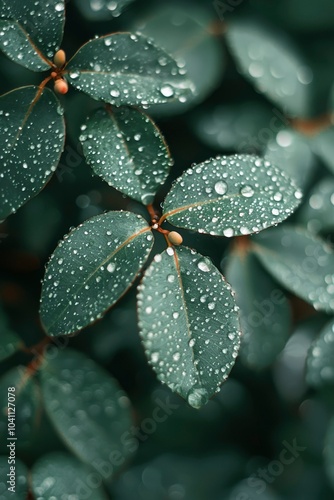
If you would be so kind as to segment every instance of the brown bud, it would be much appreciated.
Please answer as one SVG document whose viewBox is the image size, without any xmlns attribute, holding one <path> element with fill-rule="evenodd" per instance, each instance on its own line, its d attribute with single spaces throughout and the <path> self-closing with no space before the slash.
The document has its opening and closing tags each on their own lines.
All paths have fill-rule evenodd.
<svg viewBox="0 0 334 500">
<path fill-rule="evenodd" d="M 54 63 L 58 68 L 62 68 L 65 65 L 66 61 L 66 55 L 64 51 L 65 50 L 59 50 L 55 53 L 54 58 Z"/>
<path fill-rule="evenodd" d="M 68 85 L 66 81 L 64 79 L 60 78 L 56 80 L 54 84 L 54 91 L 59 94 L 66 94 L 68 91 Z"/>
<path fill-rule="evenodd" d="M 176 231 L 172 231 L 168 233 L 168 240 L 174 245 L 181 245 L 183 241 L 183 239 L 181 235 L 177 232 Z"/>
</svg>

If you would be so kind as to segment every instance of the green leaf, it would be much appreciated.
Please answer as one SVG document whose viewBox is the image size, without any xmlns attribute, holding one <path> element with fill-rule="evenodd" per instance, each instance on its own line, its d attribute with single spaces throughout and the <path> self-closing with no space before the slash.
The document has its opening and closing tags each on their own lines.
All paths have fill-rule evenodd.
<svg viewBox="0 0 334 500">
<path fill-rule="evenodd" d="M 0 220 L 13 213 L 26 202 L 40 191 L 50 179 L 58 164 L 64 144 L 65 128 L 62 109 L 57 98 L 51 90 L 46 88 L 42 90 L 35 86 L 28 86 L 11 91 L 0 98 L 0 175 L 1 179 L 0 192 Z"/>
<path fill-rule="evenodd" d="M 295 180 L 296 184 L 302 189 L 307 189 L 316 164 L 314 155 L 311 150 L 311 146 L 309 141 L 306 137 L 291 129 L 280 130 L 275 138 L 269 141 L 264 152 L 264 157 L 273 164 L 279 166 L 288 175 Z"/>
<path fill-rule="evenodd" d="M 283 172 L 269 162 L 255 156 L 247 155 L 234 155 L 214 158 L 188 169 L 174 184 L 171 190 L 167 195 L 163 207 L 164 217 L 172 224 L 203 233 L 230 237 L 236 235 L 244 235 L 260 231 L 287 218 L 299 204 L 302 194 L 291 180 Z"/>
<path fill-rule="evenodd" d="M 166 179 L 172 162 L 170 157 L 168 148 L 159 130 L 148 116 L 139 110 L 125 107 L 119 108 L 98 109 L 88 120 L 86 125 L 82 126 L 82 134 L 80 138 L 87 162 L 91 165 L 95 173 L 103 178 L 110 185 L 127 195 L 147 205 L 152 203 L 157 190 Z"/>
<path fill-rule="evenodd" d="M 101 486 L 95 483 L 93 489 L 91 482 L 86 480 L 91 476 L 95 477 L 94 471 L 85 465 L 76 458 L 68 454 L 60 452 L 53 452 L 42 456 L 34 465 L 31 471 L 31 480 L 32 490 L 36 497 L 40 499 L 46 500 L 66 498 L 71 499 L 78 499 L 83 498 L 89 500 L 107 500 L 105 494 Z"/>
<path fill-rule="evenodd" d="M 33 435 L 39 425 L 41 416 L 41 401 L 39 388 L 34 378 L 27 376 L 27 367 L 20 365 L 5 373 L 0 380 L 0 399 L 1 403 L 0 410 L 1 415 L 0 424 L 0 431 L 2 436 L 7 435 L 7 415 L 15 417 L 15 437 L 17 438 L 16 447 L 20 449 L 27 447 L 30 443 Z M 14 395 L 14 402 L 8 399 L 9 394 Z M 10 387 L 15 387 L 15 391 L 11 392 L 7 389 Z M 10 403 L 14 404 L 15 408 L 15 412 L 13 412 L 13 407 Z"/>
<path fill-rule="evenodd" d="M 9 474 L 10 470 L 10 466 L 14 464 L 8 464 L 8 447 L 5 456 L 0 456 L 0 490 L 1 500 L 26 500 L 28 493 L 28 471 L 26 466 L 21 460 L 16 457 L 15 460 L 15 492 L 7 490 L 9 486 L 7 482 L 8 478 L 7 474 Z"/>
<path fill-rule="evenodd" d="M 325 165 L 329 168 L 332 173 L 334 173 L 334 126 L 333 126 L 326 129 L 315 136 L 312 141 L 312 146 L 314 153 L 321 158 Z"/>
<path fill-rule="evenodd" d="M 330 421 L 326 435 L 325 441 L 324 456 L 324 464 L 327 475 L 332 488 L 334 489 L 334 417 L 332 417 Z"/>
<path fill-rule="evenodd" d="M 237 250 L 228 256 L 226 268 L 226 278 L 231 285 L 236 295 L 236 302 L 240 309 L 240 319 L 242 334 L 240 353 L 240 357 L 243 363 L 251 368 L 262 369 L 272 364 L 281 350 L 283 349 L 291 331 L 291 314 L 289 304 L 283 292 L 261 266 L 253 254 Z"/>
<path fill-rule="evenodd" d="M 39 0 L 1 0 L 0 5 L 0 48 L 9 58 L 21 65 L 34 71 L 44 71 L 50 69 L 52 64 L 50 60 L 58 49 L 62 40 L 65 16 L 65 9 L 64 0 L 49 0 L 46 2 Z"/>
<path fill-rule="evenodd" d="M 183 76 L 184 72 L 171 57 L 161 49 L 155 46 L 152 41 L 139 34 L 117 33 L 92 40 L 83 45 L 69 62 L 66 68 L 68 72 L 66 76 L 69 82 L 76 88 L 86 93 L 95 99 L 104 101 L 118 106 L 123 104 L 136 105 L 145 105 L 166 102 L 170 100 L 186 100 L 191 93 L 192 83 Z"/>
<path fill-rule="evenodd" d="M 315 233 L 331 231 L 334 231 L 334 177 L 327 176 L 317 183 L 310 192 L 298 211 L 297 215 L 297 219 L 300 224 L 305 225 L 308 230 Z"/>
<path fill-rule="evenodd" d="M 301 298 L 313 305 L 315 309 L 330 312 L 334 312 L 334 253 L 332 248 L 322 240 L 314 236 L 303 228 L 287 226 L 266 231 L 256 236 L 252 237 L 253 249 L 263 265 L 275 278 L 278 282 Z"/>
<path fill-rule="evenodd" d="M 78 331 L 101 317 L 127 290 L 135 279 L 146 260 L 153 244 L 153 236 L 150 228 L 142 217 L 129 212 L 109 212 L 92 218 L 86 221 L 67 235 L 61 241 L 51 257 L 47 267 L 42 287 L 40 316 L 46 331 L 52 336 L 65 335 Z"/>
<path fill-rule="evenodd" d="M 321 331 L 319 335 L 312 344 L 309 351 L 307 361 L 306 379 L 308 384 L 313 387 L 319 388 L 328 384 L 334 385 L 334 320 L 332 319 Z"/>
<path fill-rule="evenodd" d="M 104 21 L 118 17 L 122 12 L 133 0 L 99 0 L 95 1 L 89 0 L 75 0 L 76 7 L 78 8 L 80 12 L 87 20 L 92 21 Z"/>
<path fill-rule="evenodd" d="M 188 78 L 195 84 L 196 94 L 190 96 L 186 103 L 180 102 L 169 102 L 156 108 L 150 109 L 150 113 L 156 111 L 157 115 L 168 115 L 181 112 L 202 101 L 218 86 L 222 78 L 226 62 L 226 57 L 219 39 L 209 29 L 216 21 L 214 12 L 193 3 L 190 9 L 174 2 L 170 5 L 161 4 L 154 7 L 150 6 L 143 15 L 136 19 L 131 27 L 134 32 L 139 32 L 154 40 L 155 44 L 162 48 L 186 69 Z M 205 60 L 205 71 L 203 71 L 203 64 Z"/>
<path fill-rule="evenodd" d="M 22 340 L 20 338 L 17 334 L 10 330 L 6 316 L 2 309 L 0 307 L 0 330 L 1 334 L 0 341 L 0 361 L 2 361 L 9 357 L 17 351 L 23 344 Z"/>
<path fill-rule="evenodd" d="M 131 418 L 129 400 L 113 378 L 104 370 L 84 354 L 68 348 L 59 355 L 46 361 L 41 367 L 40 373 L 44 402 L 47 413 L 56 430 L 69 448 L 84 462 L 95 468 L 99 471 L 104 462 L 109 469 L 104 468 L 105 479 L 109 479 L 118 467 L 124 464 L 131 452 L 135 451 L 138 445 L 135 438 L 130 434 Z"/>
<path fill-rule="evenodd" d="M 239 337 L 239 323 L 236 305 L 229 285 L 209 259 L 186 247 L 175 249 L 169 246 L 166 251 L 157 255 L 146 271 L 138 292 L 138 306 L 140 334 L 149 360 L 160 381 L 167 384 L 171 390 L 176 392 L 195 408 L 199 408 L 207 402 L 209 397 L 219 391 L 220 384 L 226 380 L 236 358 L 240 342 Z"/>
<path fill-rule="evenodd" d="M 287 114 L 300 117 L 307 116 L 310 110 L 312 73 L 306 62 L 291 43 L 279 34 L 275 34 L 268 28 L 256 22 L 248 20 L 230 22 L 226 35 L 228 45 L 241 73 L 254 84 L 255 88 L 283 109 Z"/>
</svg>

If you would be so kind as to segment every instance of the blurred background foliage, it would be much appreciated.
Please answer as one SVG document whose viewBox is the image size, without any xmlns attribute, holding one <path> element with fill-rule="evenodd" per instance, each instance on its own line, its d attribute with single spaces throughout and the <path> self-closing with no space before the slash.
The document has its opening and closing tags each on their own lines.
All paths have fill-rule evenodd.
<svg viewBox="0 0 334 500">
<path fill-rule="evenodd" d="M 166 186 L 160 190 L 158 203 L 162 201 L 170 183 L 187 167 L 219 154 L 256 153 L 266 156 L 296 179 L 305 194 L 301 206 L 288 222 L 301 226 L 332 244 L 334 232 L 334 5 L 332 0 L 262 0 L 190 1 L 141 0 L 117 2 L 98 0 L 71 0 L 66 3 L 67 17 L 63 47 L 69 58 L 89 38 L 117 31 L 139 31 L 149 36 L 186 65 L 199 93 L 190 102 L 155 106 L 148 110 L 164 134 L 175 163 Z M 220 393 L 201 410 L 196 411 L 159 384 L 147 363 L 139 339 L 133 289 L 100 321 L 70 340 L 70 346 L 84 352 L 110 372 L 130 397 L 137 426 L 151 416 L 158 400 L 170 399 L 178 408 L 151 433 L 144 433 L 136 454 L 116 480 L 93 498 L 160 500 L 234 500 L 259 499 L 324 500 L 333 498 L 334 470 L 333 383 L 334 350 L 328 344 L 333 325 L 330 315 L 316 311 L 311 306 L 284 289 L 288 302 L 285 307 L 275 311 L 275 328 L 281 336 L 274 350 L 263 348 L 263 329 L 271 330 L 273 319 L 258 326 L 258 338 L 252 352 L 243 351 Z M 125 209 L 141 213 L 142 207 L 104 184 L 85 163 L 79 144 L 80 126 L 89 112 L 99 106 L 97 102 L 72 89 L 62 100 L 66 109 L 67 143 L 57 171 L 45 189 L 0 226 L 0 262 L 1 336 L 9 338 L 8 344 L 33 346 L 43 338 L 38 313 L 41 280 L 47 259 L 61 237 L 79 223 L 106 210 Z M 55 432 L 40 404 L 38 391 L 33 383 L 26 386 L 17 403 L 18 424 L 21 428 L 17 448 L 24 492 L 24 470 L 45 457 L 45 463 L 65 463 L 74 457 L 46 458 L 47 453 L 69 453 Z M 233 254 L 234 241 L 182 231 L 185 243 L 211 258 L 224 274 Z M 22 68 L 0 54 L 1 94 L 19 86 L 39 83 L 40 76 Z M 248 314 L 259 311 L 253 303 L 262 289 L 262 301 L 279 285 L 257 264 L 249 263 L 253 278 L 246 291 Z M 18 366 L 27 364 L 32 356 L 20 351 L 1 362 L 0 401 L 5 399 L 5 386 L 19 374 Z M 278 467 L 277 462 L 285 445 L 295 441 L 303 448 L 291 463 Z M 1 444 L 1 454 L 6 454 L 5 446 Z M 246 286 L 241 277 L 241 291 Z M 23 491 L 16 498 L 26 498 Z"/>
</svg>

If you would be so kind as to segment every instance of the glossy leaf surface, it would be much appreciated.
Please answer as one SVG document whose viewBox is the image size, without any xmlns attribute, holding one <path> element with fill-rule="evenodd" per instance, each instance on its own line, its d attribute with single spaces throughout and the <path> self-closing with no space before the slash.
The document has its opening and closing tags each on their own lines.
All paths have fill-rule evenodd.
<svg viewBox="0 0 334 500">
<path fill-rule="evenodd" d="M 138 299 L 139 323 L 141 335 L 147 356 L 160 381 L 167 384 L 171 390 L 176 392 L 195 408 L 201 408 L 214 393 L 219 391 L 219 386 L 227 377 L 235 361 L 239 347 L 239 323 L 236 304 L 230 286 L 209 259 L 186 247 L 177 248 L 169 247 L 166 251 L 157 255 L 146 271 L 139 290 Z"/>
<path fill-rule="evenodd" d="M 153 243 L 153 236 L 147 223 L 141 216 L 128 212 L 109 212 L 94 217 L 86 221 L 67 235 L 60 243 L 51 257 L 47 267 L 42 288 L 40 316 L 44 326 L 49 335 L 65 335 L 78 331 L 102 316 L 126 291 L 131 285 L 147 258 Z"/>
<path fill-rule="evenodd" d="M 173 185 L 164 202 L 163 207 L 164 216 L 171 224 L 200 232 L 230 237 L 236 235 L 244 235 L 259 231 L 284 220 L 291 214 L 298 205 L 302 194 L 291 179 L 287 177 L 285 173 L 261 158 L 249 155 L 234 155 L 214 158 L 188 169 Z"/>
<path fill-rule="evenodd" d="M 0 48 L 8 57 L 17 63 L 26 67 L 34 71 L 44 71 L 51 68 L 50 60 L 59 48 L 63 36 L 65 5 L 64 0 L 49 0 L 45 1 L 37 0 L 1 0 L 0 5 Z"/>
<path fill-rule="evenodd" d="M 92 40 L 83 45 L 68 63 L 67 70 L 68 81 L 76 88 L 88 94 L 95 99 L 104 101 L 118 106 L 123 104 L 134 105 L 143 105 L 167 102 L 171 100 L 186 99 L 191 93 L 191 83 L 183 76 L 184 72 L 168 54 L 154 45 L 152 41 L 141 35 L 126 33 L 117 33 Z"/>
<path fill-rule="evenodd" d="M 115 108 L 110 107 L 107 111 L 102 109 L 96 111 L 81 128 L 82 132 L 80 138 L 87 162 L 91 165 L 95 173 L 103 178 L 109 184 L 125 194 L 146 205 L 153 202 L 156 191 L 165 181 L 172 163 L 167 146 L 160 132 L 151 119 L 139 110 L 125 107 Z"/>
<path fill-rule="evenodd" d="M 50 179 L 58 164 L 64 145 L 65 126 L 63 116 L 63 111 L 57 98 L 51 90 L 45 88 L 41 93 L 37 86 L 30 86 L 13 90 L 0 98 L 0 176 L 1 180 L 0 189 L 0 220 L 13 213 L 26 202 L 40 191 Z"/>
</svg>

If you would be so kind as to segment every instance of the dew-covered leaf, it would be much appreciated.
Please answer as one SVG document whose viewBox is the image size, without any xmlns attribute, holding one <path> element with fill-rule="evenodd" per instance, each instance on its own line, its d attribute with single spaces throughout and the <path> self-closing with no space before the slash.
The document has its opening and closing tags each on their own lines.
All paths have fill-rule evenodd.
<svg viewBox="0 0 334 500">
<path fill-rule="evenodd" d="M 62 452 L 53 452 L 42 456 L 33 466 L 31 473 L 31 479 L 32 491 L 38 499 L 60 499 L 64 498 L 73 499 L 85 498 L 87 500 L 107 500 L 105 494 L 100 484 L 94 484 L 94 489 L 87 484 L 87 480 L 88 476 L 95 477 L 94 470 L 83 463 L 73 456 Z"/>
<path fill-rule="evenodd" d="M 219 38 L 212 33 L 209 28 L 216 20 L 214 12 L 193 3 L 190 9 L 173 1 L 172 5 L 160 4 L 154 8 L 150 7 L 144 14 L 135 20 L 131 30 L 138 31 L 144 35 L 152 38 L 157 45 L 162 48 L 185 68 L 189 78 L 195 85 L 196 93 L 188 98 L 186 102 L 169 102 L 156 108 L 150 109 L 150 113 L 155 112 L 159 115 L 166 115 L 179 113 L 200 102 L 217 87 L 222 77 L 226 62 L 226 57 L 221 44 Z M 205 71 L 203 71 L 203 64 L 205 60 Z"/>
<path fill-rule="evenodd" d="M 40 313 L 42 322 L 49 335 L 53 336 L 70 334 L 83 328 L 101 317 L 126 291 L 130 287 L 146 260 L 153 244 L 153 236 L 147 223 L 141 216 L 128 212 L 110 212 L 94 217 L 86 221 L 64 237 L 52 255 L 47 267 L 42 287 L 41 304 Z"/>
<path fill-rule="evenodd" d="M 330 312 L 334 312 L 334 253 L 332 248 L 322 240 L 300 227 L 285 226 L 269 230 L 252 237 L 253 249 L 263 265 L 275 278 L 278 282 L 301 298 L 313 305 L 315 309 Z"/>
<path fill-rule="evenodd" d="M 294 179 L 297 185 L 302 189 L 306 189 L 309 185 L 310 179 L 314 171 L 315 163 L 314 153 L 312 153 L 310 143 L 305 136 L 291 129 L 285 129 L 278 132 L 275 138 L 269 141 L 264 152 L 264 157 L 273 164 L 278 166 L 285 171 L 287 175 Z"/>
<path fill-rule="evenodd" d="M 283 349 L 291 330 L 291 315 L 288 301 L 282 291 L 258 262 L 255 256 L 251 253 L 240 250 L 229 255 L 226 266 L 226 278 L 231 285 L 236 295 L 235 299 L 240 309 L 239 313 L 242 333 L 240 352 L 240 357 L 243 363 L 251 368 L 262 369 L 273 363 L 279 353 Z"/>
<path fill-rule="evenodd" d="M 184 71 L 178 65 L 174 59 L 161 49 L 155 46 L 152 41 L 139 34 L 121 33 L 116 33 L 91 40 L 81 47 L 69 62 L 66 68 L 68 72 L 65 76 L 74 87 L 86 93 L 95 99 L 104 101 L 118 106 L 123 104 L 136 105 L 143 105 L 167 102 L 171 100 L 186 100 L 188 95 L 192 94 L 192 84 L 184 75 Z"/>
<path fill-rule="evenodd" d="M 249 155 L 234 155 L 218 157 L 211 159 L 189 169 L 175 182 L 167 196 L 163 205 L 164 217 L 172 224 L 204 233 L 227 236 L 242 235 L 254 233 L 280 222 L 287 218 L 299 204 L 302 194 L 291 179 L 277 167 L 258 157 Z"/>
<path fill-rule="evenodd" d="M 167 384 L 169 388 L 187 400 L 190 405 L 197 409 L 203 406 L 213 394 L 219 391 L 219 387 L 227 378 L 236 358 L 240 342 L 239 337 L 240 330 L 236 304 L 230 286 L 209 259 L 186 247 L 176 249 L 169 247 L 162 254 L 158 254 L 145 273 L 138 294 L 138 305 L 140 333 L 149 361 L 161 382 Z"/>
<path fill-rule="evenodd" d="M 306 377 L 307 382 L 311 387 L 319 388 L 328 384 L 334 385 L 334 320 L 330 320 L 321 331 L 319 335 L 312 344 L 309 351 L 307 360 Z"/>
<path fill-rule="evenodd" d="M 11 91 L 0 98 L 0 180 L 0 220 L 14 212 L 42 189 L 51 177 L 57 166 L 64 146 L 65 126 L 63 116 L 63 111 L 56 96 L 51 90 L 46 88 L 41 91 L 35 86 L 28 86 Z"/>
<path fill-rule="evenodd" d="M 309 115 L 311 100 L 311 83 L 313 79 L 312 71 L 293 45 L 281 35 L 277 35 L 264 26 L 249 20 L 230 22 L 226 35 L 228 45 L 241 73 L 252 82 L 257 90 L 265 95 L 284 110 L 289 115 L 301 117 Z"/>
<path fill-rule="evenodd" d="M 45 1 L 37 0 L 1 0 L 0 5 L 0 49 L 11 59 L 21 65 L 35 71 L 44 71 L 50 69 L 51 64 L 50 60 L 58 49 L 62 41 L 65 16 L 65 7 L 64 0 L 49 0 Z"/>
<path fill-rule="evenodd" d="M 7 416 L 14 416 L 15 424 L 15 436 L 17 440 L 16 446 L 19 450 L 25 447 L 31 442 L 32 436 L 38 427 L 41 415 L 41 400 L 39 388 L 35 379 L 27 376 L 26 366 L 19 365 L 5 373 L 0 380 L 0 402 L 1 400 L 0 411 L 1 415 L 0 422 L 0 432 L 3 437 L 7 434 Z M 15 398 L 13 402 L 8 398 L 8 394 L 12 394 Z M 15 388 L 13 392 L 8 391 L 9 386 Z"/>
<path fill-rule="evenodd" d="M 19 336 L 10 329 L 6 316 L 2 309 L 0 307 L 0 333 L 1 331 L 0 340 L 0 362 L 9 357 L 17 351 L 23 343 Z"/>
<path fill-rule="evenodd" d="M 92 21 L 104 21 L 118 17 L 119 17 L 122 12 L 133 0 L 75 0 L 76 7 L 78 8 L 80 12 L 87 20 Z"/>
<path fill-rule="evenodd" d="M 321 132 L 314 137 L 312 141 L 312 147 L 315 154 L 320 157 L 329 170 L 334 173 L 334 127 L 332 126 Z"/>
<path fill-rule="evenodd" d="M 8 479 L 9 467 L 14 464 L 8 464 L 8 447 L 5 454 L 7 455 L 0 456 L 0 496 L 1 500 L 26 500 L 28 493 L 28 470 L 26 466 L 19 458 L 15 457 L 15 492 L 9 491 L 7 481 Z"/>
<path fill-rule="evenodd" d="M 48 416 L 57 431 L 66 444 L 82 461 L 99 470 L 102 463 L 107 462 L 110 467 L 109 472 L 104 469 L 108 480 L 118 467 L 123 465 L 130 453 L 136 450 L 136 441 L 130 432 L 131 422 L 130 403 L 126 395 L 118 385 L 117 381 L 92 360 L 82 353 L 68 348 L 59 355 L 44 362 L 39 373 L 41 378 L 44 403 Z"/>
<path fill-rule="evenodd" d="M 308 230 L 315 233 L 333 231 L 334 229 L 334 178 L 329 176 L 319 181 L 313 188 L 298 211 L 297 220 L 300 224 L 305 225 Z"/>
<path fill-rule="evenodd" d="M 106 110 L 102 109 L 96 111 L 81 128 L 82 132 L 80 138 L 87 162 L 91 165 L 95 173 L 103 178 L 110 185 L 127 195 L 147 205 L 153 202 L 156 191 L 163 184 L 167 177 L 172 163 L 167 146 L 160 132 L 151 119 L 144 113 L 136 109 L 126 107 L 116 108 L 110 107 Z"/>
<path fill-rule="evenodd" d="M 247 101 L 239 103 L 226 104 L 210 107 L 206 107 L 190 118 L 190 124 L 198 138 L 209 146 L 218 150 L 234 150 L 240 153 L 246 153 L 255 154 L 261 152 L 265 146 L 268 140 L 268 133 L 273 137 L 272 127 L 279 128 L 283 128 L 282 117 L 280 113 L 275 110 L 271 110 L 269 106 L 260 101 Z"/>
<path fill-rule="evenodd" d="M 332 417 L 329 424 L 327 431 L 325 440 L 324 455 L 324 463 L 327 476 L 331 485 L 332 489 L 334 489 L 334 417 Z"/>
</svg>

